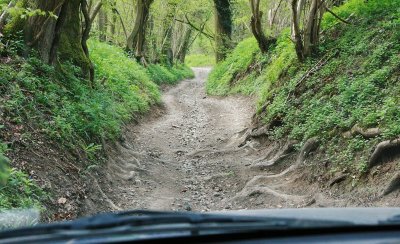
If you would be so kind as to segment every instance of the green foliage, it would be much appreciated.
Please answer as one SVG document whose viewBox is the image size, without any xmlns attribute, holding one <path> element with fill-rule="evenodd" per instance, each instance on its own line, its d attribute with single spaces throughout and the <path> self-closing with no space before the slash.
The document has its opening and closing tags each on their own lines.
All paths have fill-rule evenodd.
<svg viewBox="0 0 400 244">
<path fill-rule="evenodd" d="M 0 70 L 2 74 L 0 81 L 2 94 L 8 94 L 2 97 L 3 104 L 1 109 L 16 123 L 21 123 L 29 118 L 36 118 L 28 122 L 35 124 L 54 139 L 67 141 L 66 145 L 87 145 L 78 141 L 86 141 L 88 145 L 98 138 L 115 137 L 120 131 L 122 123 L 141 113 L 148 111 L 149 107 L 160 99 L 160 94 L 157 85 L 152 82 L 145 68 L 128 58 L 121 49 L 97 42 L 90 41 L 91 54 L 97 73 L 95 88 L 90 87 L 87 81 L 79 77 L 79 69 L 72 65 L 66 63 L 61 66 L 62 70 L 55 69 L 43 63 L 34 57 L 27 60 L 15 59 L 11 65 L 1 65 Z"/>
<path fill-rule="evenodd" d="M 366 2 L 365 0 L 351 0 L 338 7 L 333 8 L 332 11 L 343 19 L 347 19 L 353 15 L 363 18 L 361 20 L 372 22 L 375 18 L 380 18 L 383 16 L 389 16 L 397 12 L 399 9 L 400 0 L 374 0 Z M 340 23 L 341 23 L 338 19 L 331 14 L 327 13 L 324 17 L 322 24 L 323 29 L 328 29 Z"/>
<path fill-rule="evenodd" d="M 46 193 L 30 179 L 28 175 L 20 171 L 15 169 L 10 169 L 9 174 L 6 184 L 0 186 L 0 212 L 6 209 L 17 208 L 42 208 L 42 203 L 47 197 Z"/>
<path fill-rule="evenodd" d="M 177 64 L 171 67 L 167 67 L 159 64 L 150 64 L 147 68 L 148 73 L 151 78 L 155 83 L 160 84 L 176 84 L 177 82 L 186 78 L 193 78 L 194 74 L 192 70 L 186 66 L 182 64 Z"/>
<path fill-rule="evenodd" d="M 329 148 L 327 153 L 335 164 L 362 172 L 366 169 L 366 158 L 359 155 L 369 155 L 371 148 L 381 140 L 395 138 L 400 135 L 400 84 L 398 79 L 400 67 L 400 45 L 398 41 L 400 37 L 400 1 L 358 0 L 351 0 L 342 6 L 333 9 L 340 17 L 349 18 L 355 25 L 345 25 L 329 13 L 325 14 L 323 22 L 324 36 L 320 45 L 318 55 L 302 64 L 297 63 L 293 45 L 289 38 L 289 31 L 284 31 L 273 48 L 263 57 L 252 54 L 248 39 L 242 42 L 228 59 L 215 67 L 207 84 L 208 93 L 221 95 L 238 92 L 245 94 L 258 94 L 258 106 L 260 115 L 264 123 L 281 122 L 271 132 L 271 137 L 277 139 L 289 137 L 303 142 L 312 137 L 317 136 L 325 143 L 321 146 Z M 375 140 L 366 141 L 362 138 L 345 139 L 338 135 L 351 129 L 356 123 L 364 128 L 378 127 L 383 131 L 383 135 Z M 321 65 L 317 65 L 322 58 L 329 60 Z M 255 72 L 253 67 L 259 65 L 261 72 Z M 317 72 L 308 72 L 317 67 Z M 243 56 L 243 60 L 238 59 Z"/>
<path fill-rule="evenodd" d="M 215 65 L 215 57 L 211 55 L 199 54 L 191 54 L 186 57 L 185 62 L 189 67 L 210 67 Z"/>
<path fill-rule="evenodd" d="M 261 89 L 258 103 L 260 108 L 265 101 L 270 98 L 271 94 L 272 87 L 279 79 L 285 72 L 289 72 L 289 68 L 293 66 L 296 60 L 296 56 L 293 44 L 290 39 L 290 30 L 284 30 L 281 35 L 278 39 L 276 47 L 271 50 L 268 63 L 258 78 L 255 83 L 255 87 L 261 87 Z"/>
<path fill-rule="evenodd" d="M 206 87 L 208 93 L 214 95 L 225 95 L 230 92 L 230 88 L 233 82 L 237 75 L 244 74 L 251 63 L 252 64 L 254 62 L 255 58 L 259 52 L 257 41 L 253 38 L 248 38 L 238 44 L 231 54 L 223 61 L 214 67 L 214 68 L 210 74 L 207 82 Z"/>
<path fill-rule="evenodd" d="M 379 127 L 384 128 L 386 138 L 398 136 L 398 119 L 400 115 L 398 95 L 400 87 L 396 77 L 398 77 L 400 44 L 395 45 L 397 37 L 394 33 L 398 32 L 398 25 L 391 25 L 386 22 L 392 22 L 393 15 L 388 19 L 380 15 L 381 20 L 371 25 L 371 18 L 378 17 L 367 15 L 375 11 L 370 9 L 373 6 L 383 7 L 374 1 L 369 1 L 368 4 L 359 4 L 362 11 L 353 11 L 360 14 L 356 19 L 363 19 L 362 24 L 356 26 L 348 25 L 339 27 L 331 32 L 341 31 L 341 37 L 337 39 L 329 38 L 321 45 L 321 49 L 325 51 L 326 56 L 334 56 L 317 73 L 299 84 L 300 78 L 320 60 L 310 60 L 298 71 L 296 75 L 291 77 L 278 87 L 269 92 L 275 94 L 264 119 L 267 124 L 275 118 L 283 118 L 283 127 L 286 133 L 297 139 L 304 140 L 314 136 L 321 136 L 330 137 L 334 131 L 344 131 L 349 129 L 356 123 L 364 127 Z M 400 13 L 386 8 L 394 6 L 388 5 L 380 14 L 390 11 L 397 13 L 398 18 Z M 353 6 L 353 0 L 343 7 Z M 365 5 L 370 5 L 369 11 L 365 10 Z"/>
<path fill-rule="evenodd" d="M 80 147 L 86 154 L 88 159 L 94 161 L 98 156 L 98 152 L 102 149 L 99 144 L 100 138 L 114 138 L 119 135 L 123 123 L 149 110 L 151 105 L 157 103 L 160 99 L 159 87 L 152 81 L 173 83 L 185 78 L 193 77 L 193 72 L 186 66 L 180 64 L 173 67 L 152 66 L 148 70 L 129 58 L 120 48 L 96 41 L 89 41 L 91 56 L 96 72 L 96 78 L 93 86 L 81 76 L 81 69 L 69 63 L 64 63 L 56 68 L 43 63 L 33 55 L 27 59 L 20 58 L 15 53 L 7 52 L 10 57 L 10 62 L 0 64 L 0 110 L 5 119 L 15 124 L 27 124 L 36 130 L 44 133 L 53 140 L 59 141 L 62 146 L 74 148 Z M 7 159 L 3 156 L 8 148 L 0 141 L 0 194 L 0 209 L 40 207 L 46 195 L 27 175 L 16 169 L 8 169 Z M 153 74 L 159 75 L 156 80 Z M 168 79 L 163 80 L 165 74 Z M 4 127 L 0 124 L 0 130 Z M 156 71 L 151 72 L 151 68 Z"/>
<path fill-rule="evenodd" d="M 9 162 L 8 158 L 7 158 L 3 155 L 4 151 L 3 150 L 4 144 L 0 142 L 0 186 L 4 185 L 6 182 L 9 176 Z"/>
</svg>

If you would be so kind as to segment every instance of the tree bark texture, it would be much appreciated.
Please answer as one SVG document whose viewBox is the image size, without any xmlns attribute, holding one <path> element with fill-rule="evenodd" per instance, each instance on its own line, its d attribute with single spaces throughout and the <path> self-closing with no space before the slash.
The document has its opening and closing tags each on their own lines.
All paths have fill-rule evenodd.
<svg viewBox="0 0 400 244">
<path fill-rule="evenodd" d="M 216 61 L 219 62 L 225 59 L 229 51 L 232 47 L 231 41 L 232 29 L 233 24 L 232 21 L 232 16 L 231 5 L 230 0 L 214 0 L 215 12 L 215 28 L 216 34 L 215 38 L 216 50 Z"/>
</svg>

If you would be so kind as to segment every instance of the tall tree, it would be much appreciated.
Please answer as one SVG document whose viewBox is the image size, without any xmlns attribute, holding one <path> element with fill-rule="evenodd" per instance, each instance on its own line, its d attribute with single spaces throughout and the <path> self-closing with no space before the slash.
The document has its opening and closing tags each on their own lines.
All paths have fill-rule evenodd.
<svg viewBox="0 0 400 244">
<path fill-rule="evenodd" d="M 33 3 L 29 2 L 27 7 L 31 8 L 35 10 L 39 10 L 47 14 L 39 14 L 29 17 L 25 24 L 24 29 L 25 39 L 28 46 L 37 50 L 42 60 L 47 63 L 52 64 L 57 64 L 59 59 L 66 61 L 70 61 L 81 68 L 83 76 L 89 76 L 90 62 L 83 49 L 82 44 L 82 29 L 80 18 L 81 0 L 38 0 Z"/>
<path fill-rule="evenodd" d="M 90 14 L 90 9 L 87 0 L 81 0 L 81 8 L 84 19 L 84 25 L 81 42 L 82 47 L 85 54 L 90 63 L 89 72 L 89 78 L 92 83 L 93 83 L 94 79 L 94 67 L 91 61 L 90 60 L 89 49 L 87 44 L 92 26 L 93 23 L 96 16 L 100 11 L 103 4 L 100 0 L 93 8 L 91 13 Z"/>
<path fill-rule="evenodd" d="M 108 19 L 107 13 L 104 9 L 100 9 L 98 19 L 98 26 L 99 36 L 99 40 L 105 42 L 107 39 L 106 33 L 107 27 L 107 17 Z"/>
<path fill-rule="evenodd" d="M 215 31 L 216 33 L 215 37 L 216 51 L 216 61 L 218 62 L 224 60 L 227 54 L 232 47 L 231 41 L 231 37 L 233 28 L 232 17 L 231 4 L 230 0 L 214 0 L 215 12 Z"/>
<path fill-rule="evenodd" d="M 296 53 L 300 61 L 304 61 L 304 59 L 311 55 L 315 49 L 319 41 L 321 20 L 325 10 L 325 5 L 324 0 L 292 0 L 291 4 L 292 14 L 292 34 L 295 44 Z"/>
<path fill-rule="evenodd" d="M 146 32 L 149 16 L 151 4 L 155 1 L 153 0 L 138 0 L 136 8 L 137 9 L 136 16 L 135 25 L 133 30 L 127 41 L 127 45 L 126 49 L 133 52 L 137 60 L 142 63 L 146 63 L 145 58 L 144 49 L 146 38 Z"/>
<path fill-rule="evenodd" d="M 251 9 L 252 13 L 251 22 L 251 28 L 252 32 L 258 43 L 258 45 L 262 53 L 266 53 L 268 50 L 271 44 L 275 42 L 275 38 L 267 38 L 262 28 L 262 19 L 263 13 L 260 9 L 260 0 L 249 0 L 250 2 Z"/>
<path fill-rule="evenodd" d="M 175 34 L 176 38 L 174 38 L 176 44 L 174 50 L 174 60 L 184 64 L 186 56 L 189 46 L 191 42 L 192 29 L 189 27 L 185 26 L 185 27 L 180 24 L 179 26 L 181 31 L 180 32 Z"/>
<path fill-rule="evenodd" d="M 58 47 L 62 27 L 65 21 L 66 17 L 67 8 L 67 4 L 65 0 L 60 2 L 54 1 L 56 0 L 50 1 L 43 0 L 30 4 L 26 7 L 31 7 L 34 9 L 39 9 L 48 13 L 52 13 L 57 17 L 53 17 L 48 14 L 44 15 L 34 15 L 29 18 L 26 23 L 24 29 L 25 39 L 27 44 L 31 47 L 37 49 L 38 52 L 43 61 L 47 63 L 54 63 L 55 59 L 55 51 Z"/>
</svg>

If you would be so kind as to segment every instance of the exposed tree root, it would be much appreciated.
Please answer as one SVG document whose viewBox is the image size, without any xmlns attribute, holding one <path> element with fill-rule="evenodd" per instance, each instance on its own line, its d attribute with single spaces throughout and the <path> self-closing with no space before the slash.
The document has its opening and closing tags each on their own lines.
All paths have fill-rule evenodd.
<svg viewBox="0 0 400 244">
<path fill-rule="evenodd" d="M 286 169 L 280 173 L 279 174 L 267 175 L 259 175 L 254 177 L 246 184 L 245 188 L 257 184 L 257 182 L 263 181 L 267 181 L 270 179 L 275 179 L 281 177 L 282 177 L 298 168 L 305 160 L 308 155 L 313 151 L 317 149 L 319 145 L 319 141 L 315 136 L 314 138 L 310 138 L 303 146 L 296 160 L 296 162 Z"/>
<path fill-rule="evenodd" d="M 288 156 L 293 152 L 294 148 L 294 145 L 298 142 L 296 141 L 288 141 L 275 155 L 272 159 L 265 161 L 263 161 L 267 158 L 262 159 L 250 167 L 253 169 L 263 170 L 267 168 L 275 165 Z"/>
<path fill-rule="evenodd" d="M 264 125 L 264 126 L 250 130 L 245 134 L 244 139 L 239 145 L 239 147 L 243 147 L 250 139 L 259 137 L 267 134 L 269 129 L 270 129 L 269 125 Z"/>
<path fill-rule="evenodd" d="M 309 196 L 303 196 L 293 195 L 282 193 L 270 188 L 271 187 L 261 186 L 254 186 L 256 187 L 245 188 L 234 197 L 230 200 L 235 201 L 245 199 L 256 196 L 263 195 L 268 195 L 286 201 L 291 201 L 299 203 L 304 202 L 309 202 Z"/>
<path fill-rule="evenodd" d="M 368 163 L 368 167 L 369 169 L 373 167 L 382 161 L 382 158 L 390 156 L 390 154 L 396 154 L 394 155 L 400 154 L 400 138 L 396 138 L 398 139 L 384 141 L 378 144 L 375 149 L 370 158 Z"/>
<path fill-rule="evenodd" d="M 150 157 L 150 156 L 144 153 L 140 153 L 132 150 L 127 150 L 122 153 L 120 153 L 119 161 L 121 162 L 122 161 L 130 163 L 136 162 L 137 165 L 140 166 L 142 165 L 141 161 L 146 161 L 146 165 L 148 165 L 153 164 L 151 165 L 157 164 L 170 165 L 175 166 L 178 164 L 164 160 L 154 157 Z M 140 158 L 141 160 L 140 162 L 139 160 Z M 124 157 L 121 156 L 124 155 Z M 144 160 L 147 159 L 149 160 Z"/>
<path fill-rule="evenodd" d="M 247 136 L 250 132 L 249 133 L 250 129 L 248 128 L 246 128 L 236 133 L 235 134 L 235 135 L 230 138 L 229 141 L 231 141 L 231 142 L 227 144 L 227 147 L 231 146 L 235 146 L 239 142 L 240 146 L 242 142 L 245 141 Z"/>
<path fill-rule="evenodd" d="M 303 163 L 303 161 L 307 158 L 309 154 L 317 149 L 319 145 L 319 141 L 317 137 L 313 137 L 313 138 L 308 139 L 304 145 L 303 146 L 297 159 L 296 163 L 298 164 Z"/>
<path fill-rule="evenodd" d="M 345 180 L 349 175 L 350 174 L 340 174 L 330 181 L 329 186 L 332 186 L 341 182 Z"/>
<path fill-rule="evenodd" d="M 139 173 L 149 173 L 149 171 L 145 169 L 143 169 L 134 165 L 130 164 L 121 165 L 117 164 L 114 160 L 111 160 L 108 165 L 110 172 L 114 174 L 120 178 L 126 181 L 133 180 Z"/>
<path fill-rule="evenodd" d="M 103 191 L 98 183 L 97 179 L 93 176 L 90 174 L 87 175 L 92 179 L 93 186 L 99 191 L 99 192 L 103 200 L 107 203 L 108 203 L 109 207 L 114 211 L 121 211 L 122 209 L 114 204 L 114 202 L 110 199 L 108 197 Z"/>
<path fill-rule="evenodd" d="M 357 124 L 353 126 L 351 130 L 344 133 L 343 132 L 343 137 L 348 138 L 350 138 L 356 135 L 360 135 L 367 139 L 374 138 L 380 136 L 382 132 L 381 131 L 379 128 L 372 128 L 364 129 L 362 128 Z"/>
<path fill-rule="evenodd" d="M 390 182 L 385 189 L 382 194 L 384 196 L 389 194 L 399 189 L 400 189 L 400 173 L 396 173 L 391 179 Z"/>
<path fill-rule="evenodd" d="M 280 148 L 280 147 L 279 143 L 276 143 L 276 142 L 268 146 L 268 148 L 266 152 L 264 152 L 264 156 L 254 161 L 254 163 L 258 163 L 266 160 L 269 158 L 273 157 L 275 152 Z"/>
<path fill-rule="evenodd" d="M 108 170 L 109 168 L 110 174 L 111 174 L 118 177 L 119 178 L 125 181 L 129 181 L 134 179 L 137 174 L 137 172 L 133 171 L 126 171 L 120 167 L 116 165 L 109 165 Z M 112 179 L 112 178 L 113 177 L 109 178 Z"/>
<path fill-rule="evenodd" d="M 276 187 L 282 187 L 287 182 L 276 182 L 278 178 L 282 177 L 298 168 L 305 160 L 310 153 L 318 148 L 319 142 L 317 138 L 311 138 L 304 144 L 297 158 L 295 163 L 280 173 L 271 175 L 259 175 L 252 178 L 245 186 L 242 191 L 237 194 L 232 200 L 249 197 L 256 195 L 263 194 L 269 194 L 276 197 L 281 198 L 285 200 L 289 200 L 303 201 L 307 199 L 307 196 L 297 196 L 281 193 L 275 190 L 270 188 L 273 184 Z M 287 153 L 293 145 L 292 143 L 288 142 L 284 148 L 280 150 L 274 158 L 278 159 Z M 309 201 L 311 205 L 315 203 L 315 198 L 314 201 Z"/>
</svg>

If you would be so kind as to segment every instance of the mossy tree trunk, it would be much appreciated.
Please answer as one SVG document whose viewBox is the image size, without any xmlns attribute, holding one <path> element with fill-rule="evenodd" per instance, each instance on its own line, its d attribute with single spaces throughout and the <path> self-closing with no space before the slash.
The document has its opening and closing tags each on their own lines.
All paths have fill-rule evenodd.
<svg viewBox="0 0 400 244">
<path fill-rule="evenodd" d="M 232 24 L 232 16 L 231 5 L 230 0 L 214 0 L 215 10 L 215 27 L 216 33 L 215 37 L 216 51 L 216 61 L 219 62 L 225 59 L 229 51 L 232 47 L 231 39 L 233 22 Z"/>
<path fill-rule="evenodd" d="M 77 66 L 81 67 L 84 78 L 89 78 L 90 66 L 90 59 L 86 56 L 82 46 L 82 29 L 80 15 L 81 5 L 81 0 L 66 0 L 67 4 L 66 18 L 61 30 L 60 43 L 59 48 L 59 56 L 60 60 L 65 61 L 70 61 Z"/>
<path fill-rule="evenodd" d="M 60 2 L 55 0 L 49 1 L 45 0 L 41 0 L 33 3 L 29 3 L 27 7 L 30 7 L 34 9 L 39 9 L 46 12 L 52 12 L 57 18 L 49 16 L 48 14 L 44 15 L 35 15 L 29 18 L 26 22 L 24 29 L 25 40 L 28 46 L 37 50 L 42 60 L 47 63 L 52 64 L 54 61 L 54 52 L 58 45 L 59 37 L 55 36 L 59 33 L 62 26 L 65 20 L 66 12 L 66 8 L 67 4 L 65 0 Z"/>
<path fill-rule="evenodd" d="M 267 53 L 271 44 L 275 43 L 275 40 L 272 38 L 267 38 L 263 31 L 262 26 L 262 19 L 263 13 L 260 9 L 260 0 L 250 0 L 250 4 L 252 13 L 251 22 L 251 28 L 252 32 L 258 43 L 258 45 L 262 53 Z"/>
<path fill-rule="evenodd" d="M 38 0 L 33 3 L 29 3 L 29 7 L 35 9 L 39 9 L 46 12 L 46 15 L 36 15 L 29 18 L 26 22 L 24 27 L 25 39 L 28 46 L 37 50 L 42 60 L 47 63 L 53 65 L 58 64 L 59 61 L 63 62 L 68 61 L 81 68 L 83 77 L 88 78 L 90 69 L 90 62 L 82 47 L 82 29 L 80 17 L 81 5 L 81 0 Z M 49 13 L 53 13 L 56 17 L 50 15 Z"/>
<path fill-rule="evenodd" d="M 137 60 L 144 64 L 146 63 L 144 50 L 146 38 L 146 32 L 149 16 L 151 4 L 152 4 L 154 0 L 138 0 L 137 5 L 137 14 L 134 28 L 132 32 L 127 41 L 127 45 L 126 49 L 133 52 Z"/>
</svg>

